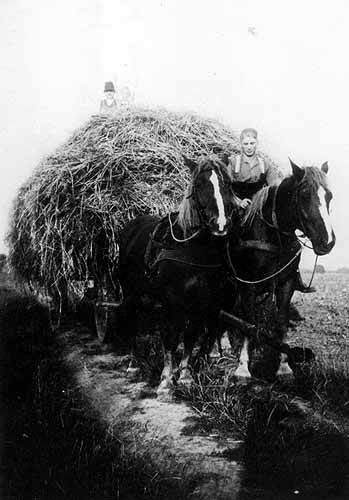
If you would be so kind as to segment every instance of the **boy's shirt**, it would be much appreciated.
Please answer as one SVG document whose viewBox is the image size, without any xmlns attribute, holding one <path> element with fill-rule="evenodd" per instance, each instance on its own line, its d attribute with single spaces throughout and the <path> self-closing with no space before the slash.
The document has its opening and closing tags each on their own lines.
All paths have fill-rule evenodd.
<svg viewBox="0 0 349 500">
<path fill-rule="evenodd" d="M 242 154 L 235 156 L 230 156 L 228 167 L 228 172 L 231 178 L 233 184 L 236 189 L 238 195 L 243 198 L 247 197 L 250 198 L 260 189 L 264 186 L 271 185 L 277 185 L 281 182 L 282 178 L 281 172 L 267 161 L 266 159 L 262 158 L 257 154 L 250 158 Z"/>
</svg>

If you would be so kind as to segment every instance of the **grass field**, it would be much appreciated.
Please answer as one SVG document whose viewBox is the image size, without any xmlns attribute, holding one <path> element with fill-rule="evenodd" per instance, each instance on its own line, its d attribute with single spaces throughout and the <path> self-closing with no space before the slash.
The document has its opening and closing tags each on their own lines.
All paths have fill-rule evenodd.
<svg viewBox="0 0 349 500">
<path fill-rule="evenodd" d="M 188 433 L 215 436 L 218 441 L 227 437 L 245 440 L 244 452 L 226 452 L 226 460 L 241 462 L 245 471 L 238 500 L 285 500 L 294 497 L 295 492 L 303 499 L 347 499 L 349 491 L 349 347 L 348 308 L 349 274 L 326 273 L 315 277 L 316 294 L 295 294 L 294 302 L 306 319 L 290 329 L 288 341 L 291 345 L 312 348 L 317 360 L 310 365 L 299 365 L 294 384 L 252 382 L 248 385 L 236 385 L 233 374 L 237 358 L 230 355 L 203 366 L 195 375 L 196 383 L 190 391 L 178 389 L 175 397 L 188 401 L 197 416 L 186 429 Z M 34 298 L 18 293 L 8 283 L 0 289 L 0 315 L 2 383 L 1 387 L 3 418 L 2 423 L 3 451 L 1 464 L 3 500 L 83 499 L 99 500 L 120 499 L 189 499 L 195 485 L 183 474 L 179 483 L 177 470 L 164 476 L 146 454 L 141 458 L 127 454 L 118 428 L 108 433 L 89 406 L 84 394 L 72 384 L 71 377 L 60 361 L 60 351 L 50 330 L 47 312 Z M 145 368 L 146 378 L 159 374 L 160 354 L 153 352 L 159 344 L 153 341 Z M 305 281 L 310 277 L 303 273 Z"/>
<path fill-rule="evenodd" d="M 296 292 L 294 302 L 306 319 L 289 335 L 291 342 L 299 344 L 304 343 L 313 349 L 318 358 L 327 366 L 338 370 L 342 370 L 349 376 L 349 274 L 330 272 L 315 275 L 314 283 L 318 292 L 311 294 L 303 294 Z M 310 279 L 310 273 L 302 273 L 306 281 Z"/>
<path fill-rule="evenodd" d="M 242 459 L 246 467 L 246 480 L 242 488 L 241 498 L 252 499 L 256 498 L 267 499 L 291 498 L 294 491 L 302 498 L 345 499 L 349 494 L 349 306 L 347 299 L 349 288 L 349 276 L 344 274 L 327 273 L 316 276 L 314 282 L 318 292 L 311 294 L 296 293 L 293 301 L 306 320 L 294 324 L 289 331 L 288 338 L 289 345 L 311 348 L 315 355 L 315 361 L 311 363 L 301 363 L 296 366 L 294 383 L 286 383 L 276 380 L 273 384 L 254 381 L 246 385 L 236 385 L 233 374 L 237 360 L 229 356 L 208 365 L 196 377 L 196 383 L 189 392 L 179 389 L 179 396 L 189 400 L 197 412 L 196 431 L 223 436 L 229 435 L 242 438 L 245 442 L 245 453 Z M 309 273 L 302 273 L 306 281 L 310 279 Z M 231 459 L 238 459 L 233 453 Z"/>
</svg>

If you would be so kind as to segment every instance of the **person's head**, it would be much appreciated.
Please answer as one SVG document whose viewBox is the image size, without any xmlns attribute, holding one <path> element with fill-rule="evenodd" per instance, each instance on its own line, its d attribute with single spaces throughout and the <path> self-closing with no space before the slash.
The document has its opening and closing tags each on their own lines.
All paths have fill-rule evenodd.
<svg viewBox="0 0 349 500">
<path fill-rule="evenodd" d="M 113 99 L 113 98 L 115 94 L 115 88 L 113 82 L 109 81 L 111 82 L 105 82 L 104 91 L 105 97 L 108 99 Z"/>
<path fill-rule="evenodd" d="M 131 92 L 128 86 L 125 86 L 120 89 L 120 94 L 121 98 L 125 100 L 125 101 L 129 101 L 131 98 Z"/>
<path fill-rule="evenodd" d="M 242 151 L 246 156 L 250 157 L 255 155 L 257 149 L 258 143 L 258 134 L 256 130 L 252 128 L 246 128 L 241 132 L 240 137 L 240 142 Z"/>
</svg>

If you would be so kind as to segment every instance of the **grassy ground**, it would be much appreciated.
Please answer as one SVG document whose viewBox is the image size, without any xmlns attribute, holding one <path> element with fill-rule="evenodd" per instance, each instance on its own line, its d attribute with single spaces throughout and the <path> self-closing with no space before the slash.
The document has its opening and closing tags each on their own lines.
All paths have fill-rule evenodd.
<svg viewBox="0 0 349 500">
<path fill-rule="evenodd" d="M 246 468 L 246 487 L 242 489 L 242 498 L 291 498 L 295 491 L 299 498 L 347 498 L 349 492 L 349 328 L 347 294 L 349 287 L 349 276 L 328 273 L 315 278 L 317 293 L 308 295 L 296 294 L 295 303 L 306 319 L 290 330 L 288 341 L 291 346 L 311 348 L 315 355 L 315 360 L 309 363 L 298 362 L 293 366 L 296 377 L 294 383 L 252 381 L 247 385 L 237 385 L 233 375 L 237 362 L 236 355 L 231 355 L 207 365 L 196 376 L 196 382 L 190 391 L 178 390 L 178 396 L 190 400 L 197 414 L 196 430 L 206 433 L 243 438 L 245 442 L 245 453 L 243 458 Z M 232 459 L 240 459 L 233 454 Z"/>
<path fill-rule="evenodd" d="M 227 459 L 244 463 L 245 472 L 240 495 L 241 500 L 273 499 L 304 498 L 344 499 L 348 497 L 349 487 L 349 408 L 348 357 L 349 341 L 347 291 L 349 287 L 349 277 L 332 273 L 316 276 L 317 294 L 295 295 L 295 303 L 306 320 L 290 330 L 289 341 L 291 345 L 310 347 L 316 355 L 315 363 L 296 365 L 296 384 L 253 382 L 249 385 L 236 385 L 233 375 L 236 364 L 236 356 L 229 355 L 210 364 L 204 364 L 195 374 L 196 383 L 190 391 L 178 389 L 175 396 L 189 400 L 197 416 L 186 431 L 224 438 L 245 440 L 244 452 L 225 452 Z M 7 500 L 60 499 L 170 499 L 188 498 L 194 487 L 182 474 L 179 482 L 175 468 L 169 469 L 168 474 L 161 474 L 146 452 L 140 457 L 128 453 L 124 436 L 132 431 L 116 425 L 106 430 L 61 363 L 61 353 L 50 331 L 47 311 L 31 297 L 20 295 L 11 288 L 2 287 L 0 291 L 0 314 L 2 383 L 1 390 L 4 419 L 1 423 L 3 439 L 2 472 L 2 498 Z M 152 383 L 160 377 L 159 340 L 142 338 L 139 342 L 144 377 Z"/>
<path fill-rule="evenodd" d="M 318 393 L 320 402 L 323 396 L 339 410 L 349 415 L 349 308 L 348 300 L 349 286 L 349 274 L 331 273 L 327 272 L 323 274 L 317 274 L 314 281 L 317 291 L 313 294 L 303 294 L 297 293 L 295 297 L 295 303 L 305 318 L 304 322 L 299 323 L 295 329 L 291 331 L 289 337 L 291 345 L 304 345 L 309 347 L 314 351 L 317 361 L 314 372 L 314 389 Z M 310 277 L 305 274 L 305 278 Z"/>
<path fill-rule="evenodd" d="M 1 371 L 1 402 L 2 406 L 1 437 L 2 448 L 1 463 L 1 496 L 2 500 L 107 499 L 185 499 L 194 488 L 189 479 L 179 482 L 174 468 L 169 469 L 167 474 L 161 474 L 146 452 L 137 456 L 127 451 L 126 436 L 132 435 L 132 429 L 116 424 L 106 429 L 88 404 L 84 394 L 72 383 L 72 378 L 61 361 L 61 352 L 50 332 L 49 319 L 46 310 L 31 297 L 20 295 L 12 289 L 2 287 L 0 291 Z"/>
</svg>

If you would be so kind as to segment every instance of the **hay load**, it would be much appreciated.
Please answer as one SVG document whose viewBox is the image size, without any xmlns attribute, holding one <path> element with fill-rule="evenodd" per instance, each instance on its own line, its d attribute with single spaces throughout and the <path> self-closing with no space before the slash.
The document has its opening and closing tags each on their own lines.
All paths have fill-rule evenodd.
<svg viewBox="0 0 349 500">
<path fill-rule="evenodd" d="M 51 155 L 43 160 L 19 192 L 15 201 L 8 240 L 10 248 L 10 261 L 17 278 L 31 282 L 36 287 L 52 288 L 63 282 L 68 284 L 85 282 L 101 268 L 114 265 L 117 259 L 117 245 L 119 231 L 133 216 L 146 213 L 163 215 L 177 207 L 188 181 L 188 172 L 183 162 L 182 153 L 194 159 L 205 153 L 230 153 L 238 150 L 238 138 L 232 131 L 215 121 L 203 119 L 195 115 L 139 109 L 122 113 L 112 118 L 94 116 L 62 146 Z"/>
</svg>

